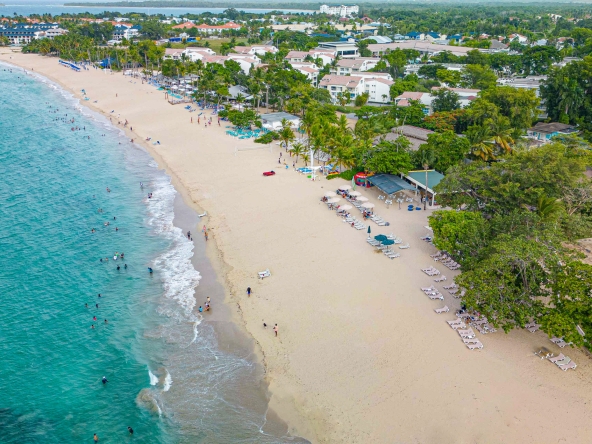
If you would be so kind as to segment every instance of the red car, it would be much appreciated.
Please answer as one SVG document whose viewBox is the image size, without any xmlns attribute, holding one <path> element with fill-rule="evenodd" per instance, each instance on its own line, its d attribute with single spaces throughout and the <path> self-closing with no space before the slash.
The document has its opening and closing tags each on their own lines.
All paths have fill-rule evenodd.
<svg viewBox="0 0 592 444">
<path fill-rule="evenodd" d="M 264 171 L 263 176 L 272 176 L 276 174 L 273 170 L 271 171 L 265 172 Z"/>
</svg>

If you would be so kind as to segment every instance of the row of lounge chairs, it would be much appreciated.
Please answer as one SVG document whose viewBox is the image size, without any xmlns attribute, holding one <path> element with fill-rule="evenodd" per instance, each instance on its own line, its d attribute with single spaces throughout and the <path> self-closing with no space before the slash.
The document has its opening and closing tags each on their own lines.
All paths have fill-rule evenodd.
<svg viewBox="0 0 592 444">
<path fill-rule="evenodd" d="M 441 252 L 436 253 L 438 254 L 431 255 L 431 256 L 435 261 L 440 262 L 449 269 L 454 270 L 460 269 L 460 264 L 459 264 L 446 254 Z"/>
<path fill-rule="evenodd" d="M 548 357 L 547 359 L 551 362 L 558 366 L 558 367 L 564 371 L 566 371 L 569 369 L 574 369 L 578 366 L 569 358 L 561 353 L 556 357 Z"/>
<path fill-rule="evenodd" d="M 421 270 L 429 276 L 433 276 L 440 275 L 440 271 L 438 270 L 434 267 L 429 267 Z"/>
<path fill-rule="evenodd" d="M 358 221 L 355 217 L 351 216 L 346 218 L 345 217 L 344 221 L 350 224 L 355 228 L 358 230 L 364 230 L 368 227 L 365 224 L 360 221 Z"/>
<path fill-rule="evenodd" d="M 541 326 L 540 324 L 536 324 L 535 322 L 531 322 L 531 323 L 525 325 L 525 328 L 532 333 L 533 333 L 539 330 Z"/>
<path fill-rule="evenodd" d="M 433 286 L 425 288 L 421 288 L 421 289 L 430 299 L 435 300 L 437 299 L 442 300 L 444 299 L 443 295 Z"/>
<path fill-rule="evenodd" d="M 458 318 L 455 320 L 447 321 L 450 327 L 457 331 L 463 342 L 470 350 L 479 349 L 483 349 L 483 345 L 476 337 L 476 335 L 472 329 L 467 327 L 463 319 Z"/>
<path fill-rule="evenodd" d="M 380 226 L 386 226 L 389 224 L 385 220 L 380 217 L 376 215 L 372 215 L 371 217 L 370 215 L 370 219 Z"/>
</svg>

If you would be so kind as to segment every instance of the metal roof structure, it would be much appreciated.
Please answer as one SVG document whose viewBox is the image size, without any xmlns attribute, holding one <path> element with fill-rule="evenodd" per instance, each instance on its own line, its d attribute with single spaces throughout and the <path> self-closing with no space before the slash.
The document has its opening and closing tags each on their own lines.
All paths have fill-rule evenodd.
<svg viewBox="0 0 592 444">
<path fill-rule="evenodd" d="M 394 175 L 388 174 L 378 174 L 367 178 L 368 182 L 375 186 L 385 193 L 388 194 L 392 194 L 398 192 L 402 190 L 415 190 L 415 187 L 399 177 Z"/>
</svg>

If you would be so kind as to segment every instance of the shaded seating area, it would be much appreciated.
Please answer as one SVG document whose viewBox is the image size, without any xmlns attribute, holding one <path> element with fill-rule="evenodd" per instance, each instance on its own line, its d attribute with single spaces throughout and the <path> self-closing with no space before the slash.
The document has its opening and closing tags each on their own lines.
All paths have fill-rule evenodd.
<svg viewBox="0 0 592 444">
<path fill-rule="evenodd" d="M 404 190 L 408 190 L 415 191 L 415 187 L 407 182 L 403 179 L 397 176 L 389 174 L 378 174 L 367 178 L 367 181 L 388 195 L 391 195 L 400 191 Z"/>
</svg>

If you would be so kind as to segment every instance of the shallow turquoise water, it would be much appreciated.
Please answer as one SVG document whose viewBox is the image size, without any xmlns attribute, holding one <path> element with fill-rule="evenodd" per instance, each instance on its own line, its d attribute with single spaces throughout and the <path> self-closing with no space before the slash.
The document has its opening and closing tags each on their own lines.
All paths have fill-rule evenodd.
<svg viewBox="0 0 592 444">
<path fill-rule="evenodd" d="M 194 247 L 173 224 L 175 191 L 167 177 L 144 151 L 130 144 L 104 120 L 83 110 L 73 99 L 51 84 L 0 64 L 0 246 L 0 443 L 65 443 L 90 442 L 95 432 L 102 442 L 129 442 L 127 426 L 134 427 L 134 442 L 158 443 L 303 442 L 266 430 L 266 401 L 260 371 L 246 351 L 220 344 L 216 328 L 193 313 L 195 288 L 201 278 L 190 262 Z M 114 252 L 125 252 L 125 260 L 113 260 Z M 109 381 L 105 386 L 100 381 L 104 375 Z"/>
</svg>

